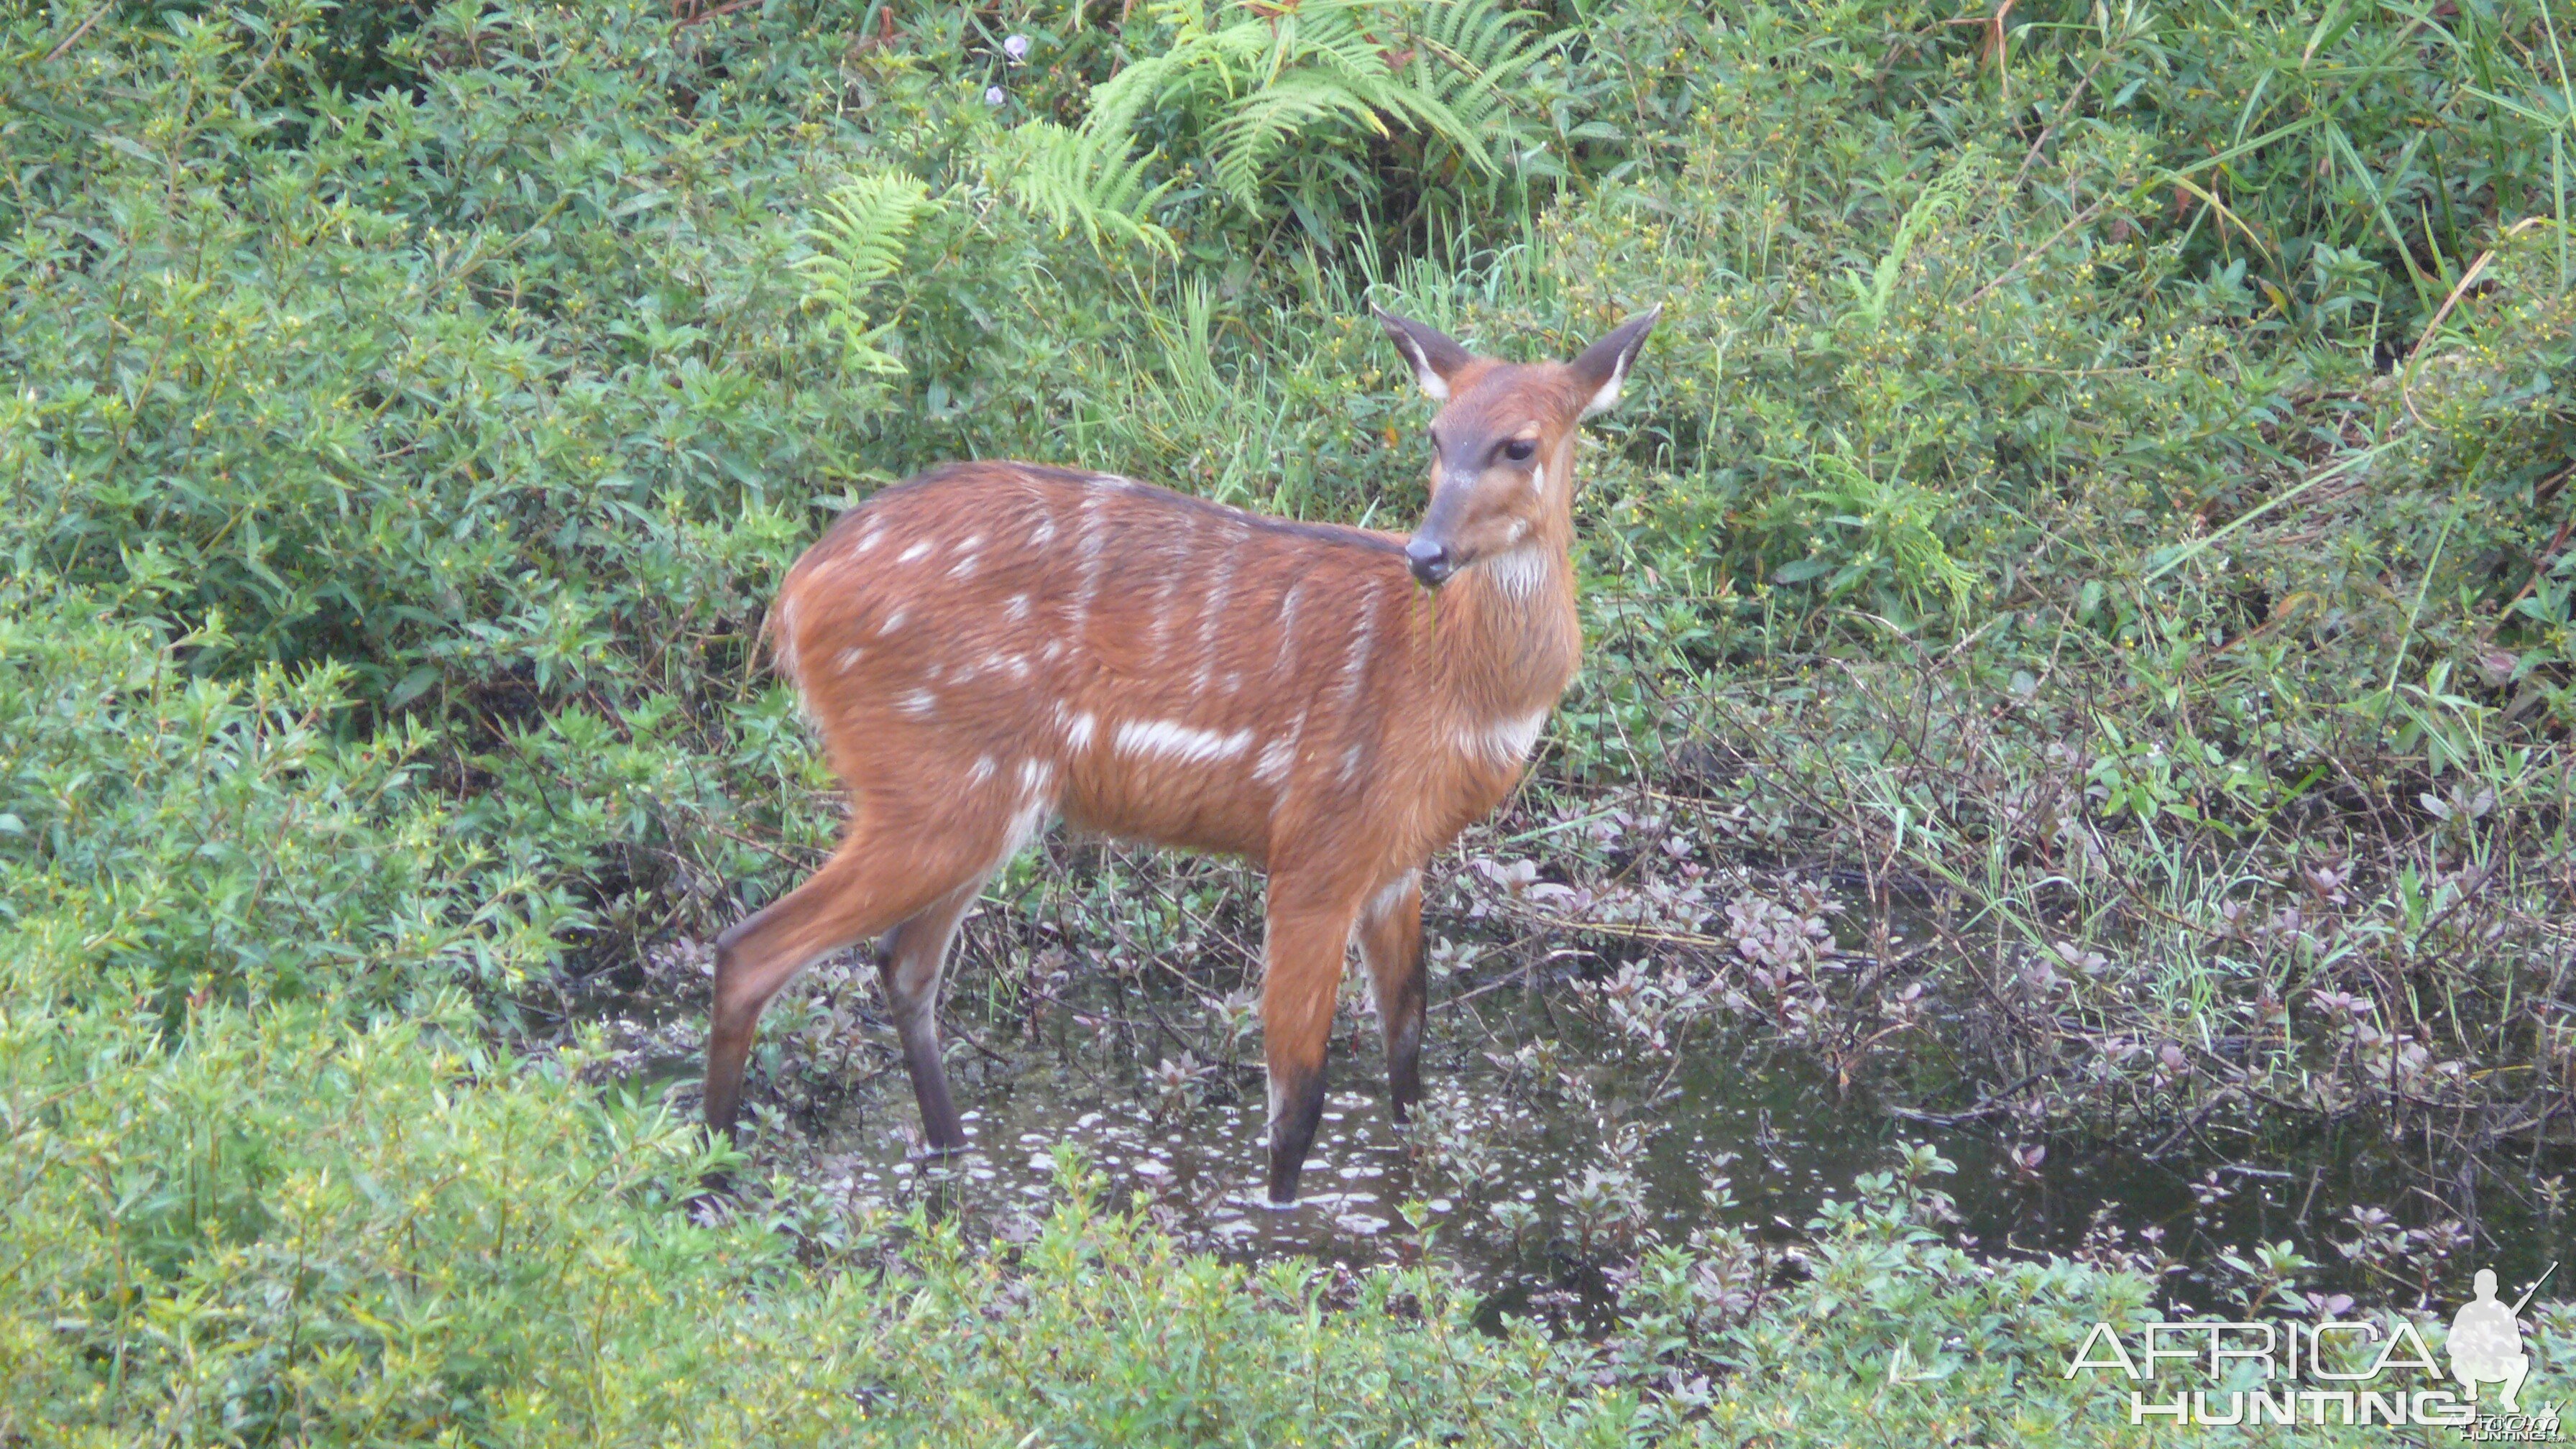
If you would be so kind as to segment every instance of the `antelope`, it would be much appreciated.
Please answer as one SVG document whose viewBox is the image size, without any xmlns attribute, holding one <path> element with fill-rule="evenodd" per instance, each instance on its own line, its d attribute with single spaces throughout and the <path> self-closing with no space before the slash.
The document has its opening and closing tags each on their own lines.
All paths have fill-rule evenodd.
<svg viewBox="0 0 2576 1449">
<path fill-rule="evenodd" d="M 1419 1097 L 1425 988 L 1420 949 L 1421 873 L 1430 856 L 1505 799 L 1579 662 L 1581 639 L 1569 553 L 1578 421 L 1613 405 L 1661 307 L 1625 322 L 1569 363 L 1517 365 L 1474 354 L 1432 327 L 1371 309 L 1434 402 L 1428 510 L 1410 536 L 1267 517 L 1119 477 L 1007 461 L 949 464 L 885 489 L 840 519 L 790 568 L 764 630 L 776 665 L 795 685 L 851 802 L 845 838 L 813 877 L 719 937 L 703 1106 L 710 1130 L 730 1135 L 755 1026 L 768 1002 L 802 967 L 834 950 L 881 936 L 878 971 L 932 1152 L 963 1150 L 969 1142 L 944 1078 L 934 1012 L 945 952 L 985 882 L 1053 816 L 1097 834 L 1249 859 L 1267 870 L 1262 1016 L 1268 1091 L 1268 1200 L 1292 1205 L 1324 1102 L 1326 1052 L 1339 981 L 1354 938 L 1374 986 L 1394 1117 L 1406 1121 Z"/>
</svg>

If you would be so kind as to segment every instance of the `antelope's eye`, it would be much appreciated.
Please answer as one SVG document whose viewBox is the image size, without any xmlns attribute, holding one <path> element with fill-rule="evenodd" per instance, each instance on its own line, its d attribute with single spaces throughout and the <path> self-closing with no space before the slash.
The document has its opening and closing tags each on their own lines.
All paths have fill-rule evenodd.
<svg viewBox="0 0 2576 1449">
<path fill-rule="evenodd" d="M 1503 456 L 1512 462 L 1526 462 L 1533 456 L 1535 449 L 1535 442 L 1531 440 L 1522 439 L 1511 441 L 1505 444 L 1502 450 Z"/>
</svg>

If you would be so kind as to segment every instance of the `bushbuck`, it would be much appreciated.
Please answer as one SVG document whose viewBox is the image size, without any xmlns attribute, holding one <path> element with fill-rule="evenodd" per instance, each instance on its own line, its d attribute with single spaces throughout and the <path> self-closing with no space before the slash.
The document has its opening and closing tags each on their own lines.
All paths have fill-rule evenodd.
<svg viewBox="0 0 2576 1449">
<path fill-rule="evenodd" d="M 1339 979 L 1354 938 L 1373 981 L 1396 1119 L 1417 1100 L 1426 990 L 1420 959 L 1420 875 L 1428 858 L 1505 798 L 1578 663 L 1581 643 L 1570 554 L 1578 421 L 1613 404 L 1660 307 L 1627 321 L 1569 363 L 1518 365 L 1476 355 L 1428 325 L 1376 313 L 1437 409 L 1427 511 L 1410 536 L 1271 518 L 1118 477 L 1014 462 L 950 464 L 884 490 L 837 521 L 790 569 L 765 629 L 777 667 L 795 683 L 851 803 L 838 851 L 806 882 L 719 937 L 703 1110 L 710 1128 L 729 1133 L 758 1017 L 787 980 L 822 954 L 883 935 L 877 967 L 933 1150 L 968 1145 L 944 1078 L 933 1012 L 952 933 L 990 876 L 1054 816 L 1106 836 L 1245 857 L 1267 868 L 1263 1025 L 1268 1084 L 1268 1198 L 1292 1204 L 1324 1101 L 1326 1051 Z"/>
</svg>

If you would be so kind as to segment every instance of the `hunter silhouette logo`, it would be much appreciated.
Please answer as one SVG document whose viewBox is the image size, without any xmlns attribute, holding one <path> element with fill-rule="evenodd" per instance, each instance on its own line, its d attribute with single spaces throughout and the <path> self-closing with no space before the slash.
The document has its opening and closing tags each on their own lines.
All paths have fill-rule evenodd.
<svg viewBox="0 0 2576 1449">
<path fill-rule="evenodd" d="M 2474 1278 L 2475 1297 L 2454 1316 L 2448 1347 L 2453 1377 L 2462 1384 L 2470 1401 L 2477 1401 L 2481 1383 L 2502 1383 L 2501 1405 L 2508 1414 L 2520 1412 L 2516 1397 L 2530 1370 L 2530 1357 L 2522 1348 L 2518 1314 L 2556 1268 L 2556 1263 L 2509 1308 L 2496 1300 L 2497 1275 L 2491 1270 L 2479 1269 Z"/>
</svg>

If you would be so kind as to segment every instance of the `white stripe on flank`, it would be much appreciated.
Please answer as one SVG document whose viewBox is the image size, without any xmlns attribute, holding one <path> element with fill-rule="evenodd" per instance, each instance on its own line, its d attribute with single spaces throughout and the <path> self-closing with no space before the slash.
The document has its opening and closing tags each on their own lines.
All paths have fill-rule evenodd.
<svg viewBox="0 0 2576 1449">
<path fill-rule="evenodd" d="M 1380 597 L 1373 592 L 1364 596 L 1361 617 L 1344 666 L 1344 677 L 1340 692 L 1345 711 L 1356 701 L 1365 681 L 1365 672 L 1375 641 L 1375 623 Z"/>
<path fill-rule="evenodd" d="M 1167 573 L 1157 591 L 1150 629 L 1151 648 L 1148 659 L 1159 663 L 1167 649 L 1174 610 L 1171 603 L 1190 578 L 1182 567 L 1176 567 Z M 1193 515 L 1185 518 L 1176 542 L 1179 555 L 1185 560 L 1191 555 L 1200 521 Z"/>
<path fill-rule="evenodd" d="M 1288 735 L 1265 746 L 1253 773 L 1256 779 L 1274 785 L 1283 780 L 1294 763 L 1307 713 L 1302 709 L 1292 722 Z"/>
<path fill-rule="evenodd" d="M 1236 550 L 1230 546 L 1220 565 L 1214 589 L 1202 603 L 1200 642 L 1202 658 L 1194 686 L 1195 693 L 1206 693 L 1213 675 L 1216 662 L 1217 634 L 1224 621 L 1224 607 L 1231 590 L 1236 568 Z"/>
<path fill-rule="evenodd" d="M 1214 761 L 1240 754 L 1249 744 L 1253 734 L 1248 728 L 1224 735 L 1170 721 L 1144 721 L 1123 723 L 1116 730 L 1115 747 L 1122 751 L 1169 756 L 1185 762 Z"/>
<path fill-rule="evenodd" d="M 1101 488 L 1086 489 L 1079 512 L 1078 541 L 1082 561 L 1080 584 L 1068 616 L 1074 628 L 1079 628 L 1086 621 L 1099 586 L 1104 542 L 1100 528 L 1100 505 L 1107 495 Z"/>
<path fill-rule="evenodd" d="M 1291 663 L 1297 651 L 1296 623 L 1304 580 L 1300 579 L 1292 584 L 1282 599 L 1278 622 L 1278 634 L 1281 644 L 1274 666 L 1274 674 Z"/>
</svg>

